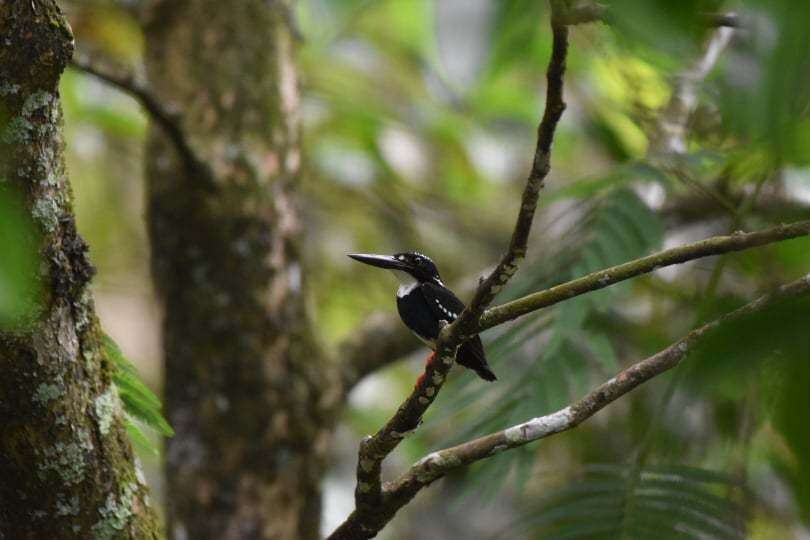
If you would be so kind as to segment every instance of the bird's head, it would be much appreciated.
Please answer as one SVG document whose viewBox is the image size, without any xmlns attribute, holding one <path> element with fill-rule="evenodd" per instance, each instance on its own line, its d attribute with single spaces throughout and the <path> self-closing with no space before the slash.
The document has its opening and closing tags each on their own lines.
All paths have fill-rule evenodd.
<svg viewBox="0 0 810 540">
<path fill-rule="evenodd" d="M 420 283 L 432 282 L 443 286 L 438 270 L 432 260 L 425 255 L 417 252 L 404 252 L 391 255 L 363 254 L 348 254 L 349 257 L 363 263 L 382 268 L 392 270 L 403 283 L 414 280 Z"/>
</svg>

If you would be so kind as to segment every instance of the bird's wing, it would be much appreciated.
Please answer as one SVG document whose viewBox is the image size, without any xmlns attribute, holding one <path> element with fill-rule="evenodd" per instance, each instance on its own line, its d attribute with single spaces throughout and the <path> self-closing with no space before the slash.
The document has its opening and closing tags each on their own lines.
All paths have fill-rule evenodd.
<svg viewBox="0 0 810 540">
<path fill-rule="evenodd" d="M 425 283 L 421 287 L 425 300 L 438 318 L 452 322 L 460 315 L 465 306 L 450 290 L 432 283 Z M 456 359 L 459 364 L 475 371 L 479 376 L 488 381 L 496 380 L 496 376 L 489 367 L 480 337 L 476 335 L 467 341 L 460 347 Z"/>
<path fill-rule="evenodd" d="M 465 306 L 463 302 L 455 296 L 453 292 L 446 288 L 430 282 L 421 284 L 420 289 L 426 301 L 430 308 L 439 320 L 454 321 L 461 313 Z"/>
<path fill-rule="evenodd" d="M 422 339 L 428 342 L 436 338 L 440 330 L 440 326 L 432 308 L 428 305 L 428 301 L 421 289 L 397 298 L 397 305 L 400 316 L 406 326 Z"/>
</svg>

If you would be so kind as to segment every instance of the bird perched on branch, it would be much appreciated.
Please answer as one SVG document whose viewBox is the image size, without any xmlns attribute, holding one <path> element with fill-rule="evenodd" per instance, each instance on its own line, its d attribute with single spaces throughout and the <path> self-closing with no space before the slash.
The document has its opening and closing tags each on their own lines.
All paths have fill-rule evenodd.
<svg viewBox="0 0 810 540">
<path fill-rule="evenodd" d="M 400 317 L 408 328 L 434 351 L 439 333 L 443 324 L 455 321 L 465 307 L 452 291 L 445 287 L 434 263 L 429 257 L 417 252 L 405 252 L 392 255 L 362 254 L 348 254 L 352 259 L 377 267 L 391 270 L 396 276 L 400 283 L 397 293 L 397 305 Z M 461 345 L 456 356 L 457 363 L 474 371 L 484 380 L 493 381 L 497 379 L 487 363 L 480 338 L 476 335 Z"/>
</svg>

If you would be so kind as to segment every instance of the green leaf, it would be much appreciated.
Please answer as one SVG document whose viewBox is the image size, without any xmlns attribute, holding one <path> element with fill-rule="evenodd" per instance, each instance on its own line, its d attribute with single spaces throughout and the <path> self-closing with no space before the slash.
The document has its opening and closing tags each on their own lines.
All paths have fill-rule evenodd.
<svg viewBox="0 0 810 540">
<path fill-rule="evenodd" d="M 135 420 L 127 414 L 126 421 L 126 427 L 128 435 L 135 446 L 140 449 L 155 455 L 159 455 L 159 451 L 146 434 L 139 427 L 136 420 Z"/>
<path fill-rule="evenodd" d="M 596 361 L 597 361 L 605 373 L 612 374 L 619 371 L 619 363 L 610 340 L 606 335 L 595 333 L 587 333 L 585 337 L 584 343 L 592 352 Z"/>
<path fill-rule="evenodd" d="M 126 359 L 118 346 L 111 337 L 105 334 L 102 339 L 105 351 L 113 362 L 115 367 L 115 371 L 112 378 L 118 389 L 119 395 L 124 405 L 124 409 L 129 415 L 142 421 L 147 426 L 165 436 L 172 436 L 174 431 L 161 413 L 162 405 L 158 397 L 141 381 L 136 369 L 130 361 Z"/>
</svg>

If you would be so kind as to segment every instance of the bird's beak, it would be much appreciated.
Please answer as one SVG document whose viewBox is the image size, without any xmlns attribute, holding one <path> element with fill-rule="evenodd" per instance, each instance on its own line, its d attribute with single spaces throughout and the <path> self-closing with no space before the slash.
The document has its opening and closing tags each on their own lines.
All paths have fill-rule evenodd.
<svg viewBox="0 0 810 540">
<path fill-rule="evenodd" d="M 396 270 L 407 270 L 408 266 L 403 262 L 392 256 L 387 255 L 367 254 L 348 254 L 349 257 L 360 262 L 380 268 Z"/>
</svg>

